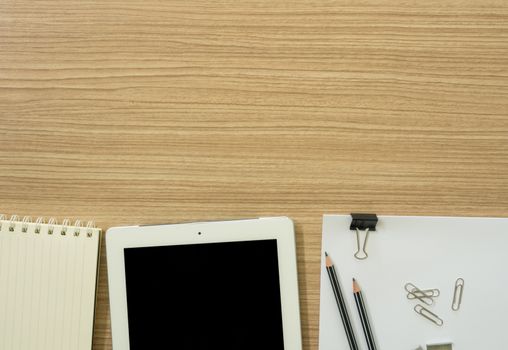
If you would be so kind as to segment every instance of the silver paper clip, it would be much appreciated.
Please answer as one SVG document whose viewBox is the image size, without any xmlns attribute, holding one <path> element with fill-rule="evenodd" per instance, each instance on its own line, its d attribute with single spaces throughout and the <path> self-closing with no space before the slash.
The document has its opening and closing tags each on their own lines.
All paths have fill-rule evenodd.
<svg viewBox="0 0 508 350">
<path fill-rule="evenodd" d="M 426 295 L 425 292 L 420 289 L 413 284 L 411 283 L 406 283 L 405 287 L 404 287 L 408 294 L 428 305 L 432 305 L 434 301 L 431 297 Z"/>
<path fill-rule="evenodd" d="M 421 290 L 420 292 L 416 290 L 412 290 L 410 294 L 408 291 L 407 298 L 410 299 L 415 299 L 417 298 L 415 295 L 426 298 L 435 298 L 439 296 L 440 294 L 440 290 L 438 289 L 428 289 L 424 290 Z"/>
<path fill-rule="evenodd" d="M 464 288 L 464 281 L 462 278 L 458 278 L 455 283 L 454 292 L 453 296 L 452 307 L 451 307 L 453 311 L 458 311 L 460 308 L 461 303 L 462 299 L 462 296 Z"/>
<path fill-rule="evenodd" d="M 423 306 L 419 304 L 418 304 L 414 307 L 414 311 L 425 318 L 429 320 L 435 324 L 441 327 L 444 323 L 442 319 L 438 316 Z"/>
</svg>

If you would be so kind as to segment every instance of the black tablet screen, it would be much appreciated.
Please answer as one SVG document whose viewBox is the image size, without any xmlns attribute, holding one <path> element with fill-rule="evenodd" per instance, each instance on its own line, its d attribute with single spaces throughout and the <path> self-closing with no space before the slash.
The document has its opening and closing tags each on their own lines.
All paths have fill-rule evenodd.
<svg viewBox="0 0 508 350">
<path fill-rule="evenodd" d="M 201 350 L 244 350 L 255 349 L 284 350 L 277 247 L 277 240 L 250 241 L 132 248 L 124 249 L 125 262 L 130 350 L 150 349 Z"/>
</svg>

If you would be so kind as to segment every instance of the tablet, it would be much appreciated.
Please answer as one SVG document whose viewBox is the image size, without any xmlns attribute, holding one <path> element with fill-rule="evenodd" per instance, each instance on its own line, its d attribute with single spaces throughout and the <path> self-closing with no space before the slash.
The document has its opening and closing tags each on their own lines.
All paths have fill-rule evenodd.
<svg viewBox="0 0 508 350">
<path fill-rule="evenodd" d="M 285 217 L 230 221 L 191 223 L 171 225 L 137 226 L 110 228 L 106 234 L 106 241 L 113 350 L 165 349 L 192 350 L 264 349 L 277 350 L 302 350 L 294 231 L 292 221 Z"/>
</svg>

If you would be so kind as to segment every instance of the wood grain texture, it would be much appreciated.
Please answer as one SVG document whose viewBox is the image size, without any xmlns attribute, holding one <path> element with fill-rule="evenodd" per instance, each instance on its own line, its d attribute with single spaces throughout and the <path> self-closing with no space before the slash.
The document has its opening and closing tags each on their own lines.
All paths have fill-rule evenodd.
<svg viewBox="0 0 508 350">
<path fill-rule="evenodd" d="M 101 228 L 129 224 L 289 215 L 296 222 L 303 330 L 305 349 L 317 349 L 318 325 L 321 214 L 360 211 L 393 214 L 508 216 L 508 2 L 499 0 L 381 1 L 184 1 L 5 1 L 0 2 L 0 212 L 89 219 L 94 217 Z M 94 343 L 94 350 L 111 350 L 106 263 L 103 253 Z"/>
</svg>

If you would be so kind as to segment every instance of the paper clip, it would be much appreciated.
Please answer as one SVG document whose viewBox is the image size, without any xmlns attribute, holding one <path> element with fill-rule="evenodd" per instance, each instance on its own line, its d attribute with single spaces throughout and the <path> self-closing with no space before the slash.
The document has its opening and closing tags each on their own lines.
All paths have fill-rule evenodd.
<svg viewBox="0 0 508 350">
<path fill-rule="evenodd" d="M 458 278 L 455 283 L 454 293 L 453 296 L 452 307 L 451 307 L 453 311 L 458 311 L 460 308 L 461 303 L 462 299 L 462 296 L 464 288 L 464 281 L 462 278 Z"/>
<path fill-rule="evenodd" d="M 415 295 L 426 298 L 435 298 L 439 296 L 440 294 L 440 290 L 438 289 L 428 289 L 424 290 L 421 290 L 420 292 L 416 290 L 412 290 L 410 294 L 408 291 L 407 298 L 410 299 L 415 299 L 417 298 Z"/>
<path fill-rule="evenodd" d="M 434 301 L 431 297 L 426 295 L 425 292 L 420 289 L 413 284 L 411 283 L 406 283 L 405 287 L 404 287 L 408 294 L 413 296 L 415 298 L 428 305 L 432 305 Z"/>
<path fill-rule="evenodd" d="M 444 323 L 442 319 L 438 316 L 423 306 L 419 304 L 418 304 L 414 307 L 414 311 L 425 318 L 429 320 L 435 324 L 441 327 Z"/>
</svg>

